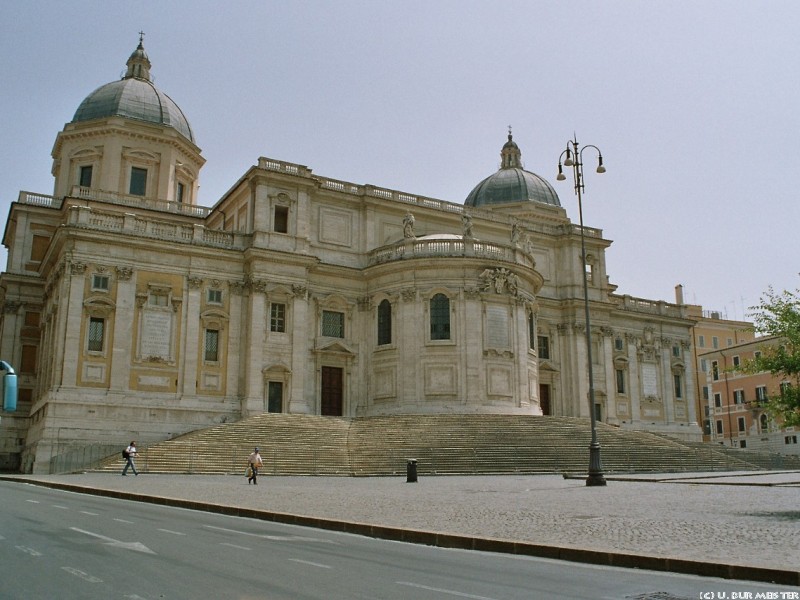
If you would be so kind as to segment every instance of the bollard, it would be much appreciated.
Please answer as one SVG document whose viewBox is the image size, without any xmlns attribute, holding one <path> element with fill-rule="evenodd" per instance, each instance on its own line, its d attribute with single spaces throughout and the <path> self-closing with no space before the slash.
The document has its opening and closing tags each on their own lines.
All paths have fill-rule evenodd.
<svg viewBox="0 0 800 600">
<path fill-rule="evenodd" d="M 407 482 L 417 482 L 417 459 L 407 459 Z"/>
</svg>

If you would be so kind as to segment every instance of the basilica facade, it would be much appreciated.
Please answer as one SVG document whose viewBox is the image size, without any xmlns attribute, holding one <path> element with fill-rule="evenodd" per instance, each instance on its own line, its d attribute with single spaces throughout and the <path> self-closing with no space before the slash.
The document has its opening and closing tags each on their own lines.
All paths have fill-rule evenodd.
<svg viewBox="0 0 800 600">
<path fill-rule="evenodd" d="M 57 137 L 53 150 L 54 194 L 21 193 L 10 209 L 4 233 L 9 263 L 0 277 L 0 357 L 18 367 L 20 395 L 17 412 L 1 414 L 0 467 L 47 473 L 51 459 L 79 447 L 137 439 L 144 445 L 196 429 L 269 411 L 352 417 L 409 413 L 493 413 L 590 417 L 583 279 L 588 278 L 595 415 L 601 422 L 698 439 L 691 326 L 686 306 L 618 294 L 608 275 L 604 250 L 611 244 L 599 229 L 585 226 L 586 262 L 582 260 L 580 228 L 570 220 L 552 185 L 523 167 L 521 151 L 510 134 L 501 149 L 501 168 L 478 183 L 465 200 L 453 202 L 316 175 L 310 167 L 261 156 L 210 209 L 198 204 L 198 184 L 204 161 L 189 122 L 177 104 L 152 84 L 149 59 L 141 42 L 128 60 L 125 76 L 90 93 Z"/>
</svg>

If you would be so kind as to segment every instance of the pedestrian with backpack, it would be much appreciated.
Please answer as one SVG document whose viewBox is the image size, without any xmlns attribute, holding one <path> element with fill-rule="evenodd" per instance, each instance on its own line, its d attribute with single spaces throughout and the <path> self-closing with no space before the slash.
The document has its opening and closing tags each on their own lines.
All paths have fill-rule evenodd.
<svg viewBox="0 0 800 600">
<path fill-rule="evenodd" d="M 136 476 L 138 476 L 138 472 L 135 465 L 134 460 L 137 454 L 136 443 L 135 441 L 131 441 L 129 446 L 123 451 L 122 456 L 126 460 L 126 464 L 122 472 L 122 476 L 126 476 L 129 468 L 131 468 Z"/>
</svg>

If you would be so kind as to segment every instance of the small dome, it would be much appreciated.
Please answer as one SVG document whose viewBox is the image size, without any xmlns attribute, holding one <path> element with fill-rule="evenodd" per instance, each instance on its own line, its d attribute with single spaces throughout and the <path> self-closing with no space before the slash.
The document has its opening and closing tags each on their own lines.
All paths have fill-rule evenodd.
<svg viewBox="0 0 800 600">
<path fill-rule="evenodd" d="M 183 112 L 171 98 L 156 88 L 150 79 L 150 63 L 140 39 L 139 45 L 127 61 L 127 73 L 121 80 L 109 83 L 98 88 L 85 98 L 78 108 L 71 122 L 82 122 L 107 117 L 118 116 L 172 127 L 194 144 L 195 140 L 190 125 Z"/>
<path fill-rule="evenodd" d="M 469 194 L 465 201 L 465 205 L 471 207 L 479 207 L 529 201 L 537 202 L 560 207 L 560 201 L 557 194 L 551 185 L 543 178 L 522 168 L 521 157 L 521 152 L 509 132 L 508 140 L 504 145 L 501 152 L 501 167 L 497 172 L 481 181 Z"/>
</svg>

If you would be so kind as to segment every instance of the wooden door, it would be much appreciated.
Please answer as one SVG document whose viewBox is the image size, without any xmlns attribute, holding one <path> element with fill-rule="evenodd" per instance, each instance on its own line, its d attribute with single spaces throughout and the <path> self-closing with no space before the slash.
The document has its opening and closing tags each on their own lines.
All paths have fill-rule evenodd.
<svg viewBox="0 0 800 600">
<path fill-rule="evenodd" d="M 336 367 L 327 367 L 323 366 L 321 372 L 321 415 L 326 416 L 343 416 L 343 369 Z"/>
</svg>

